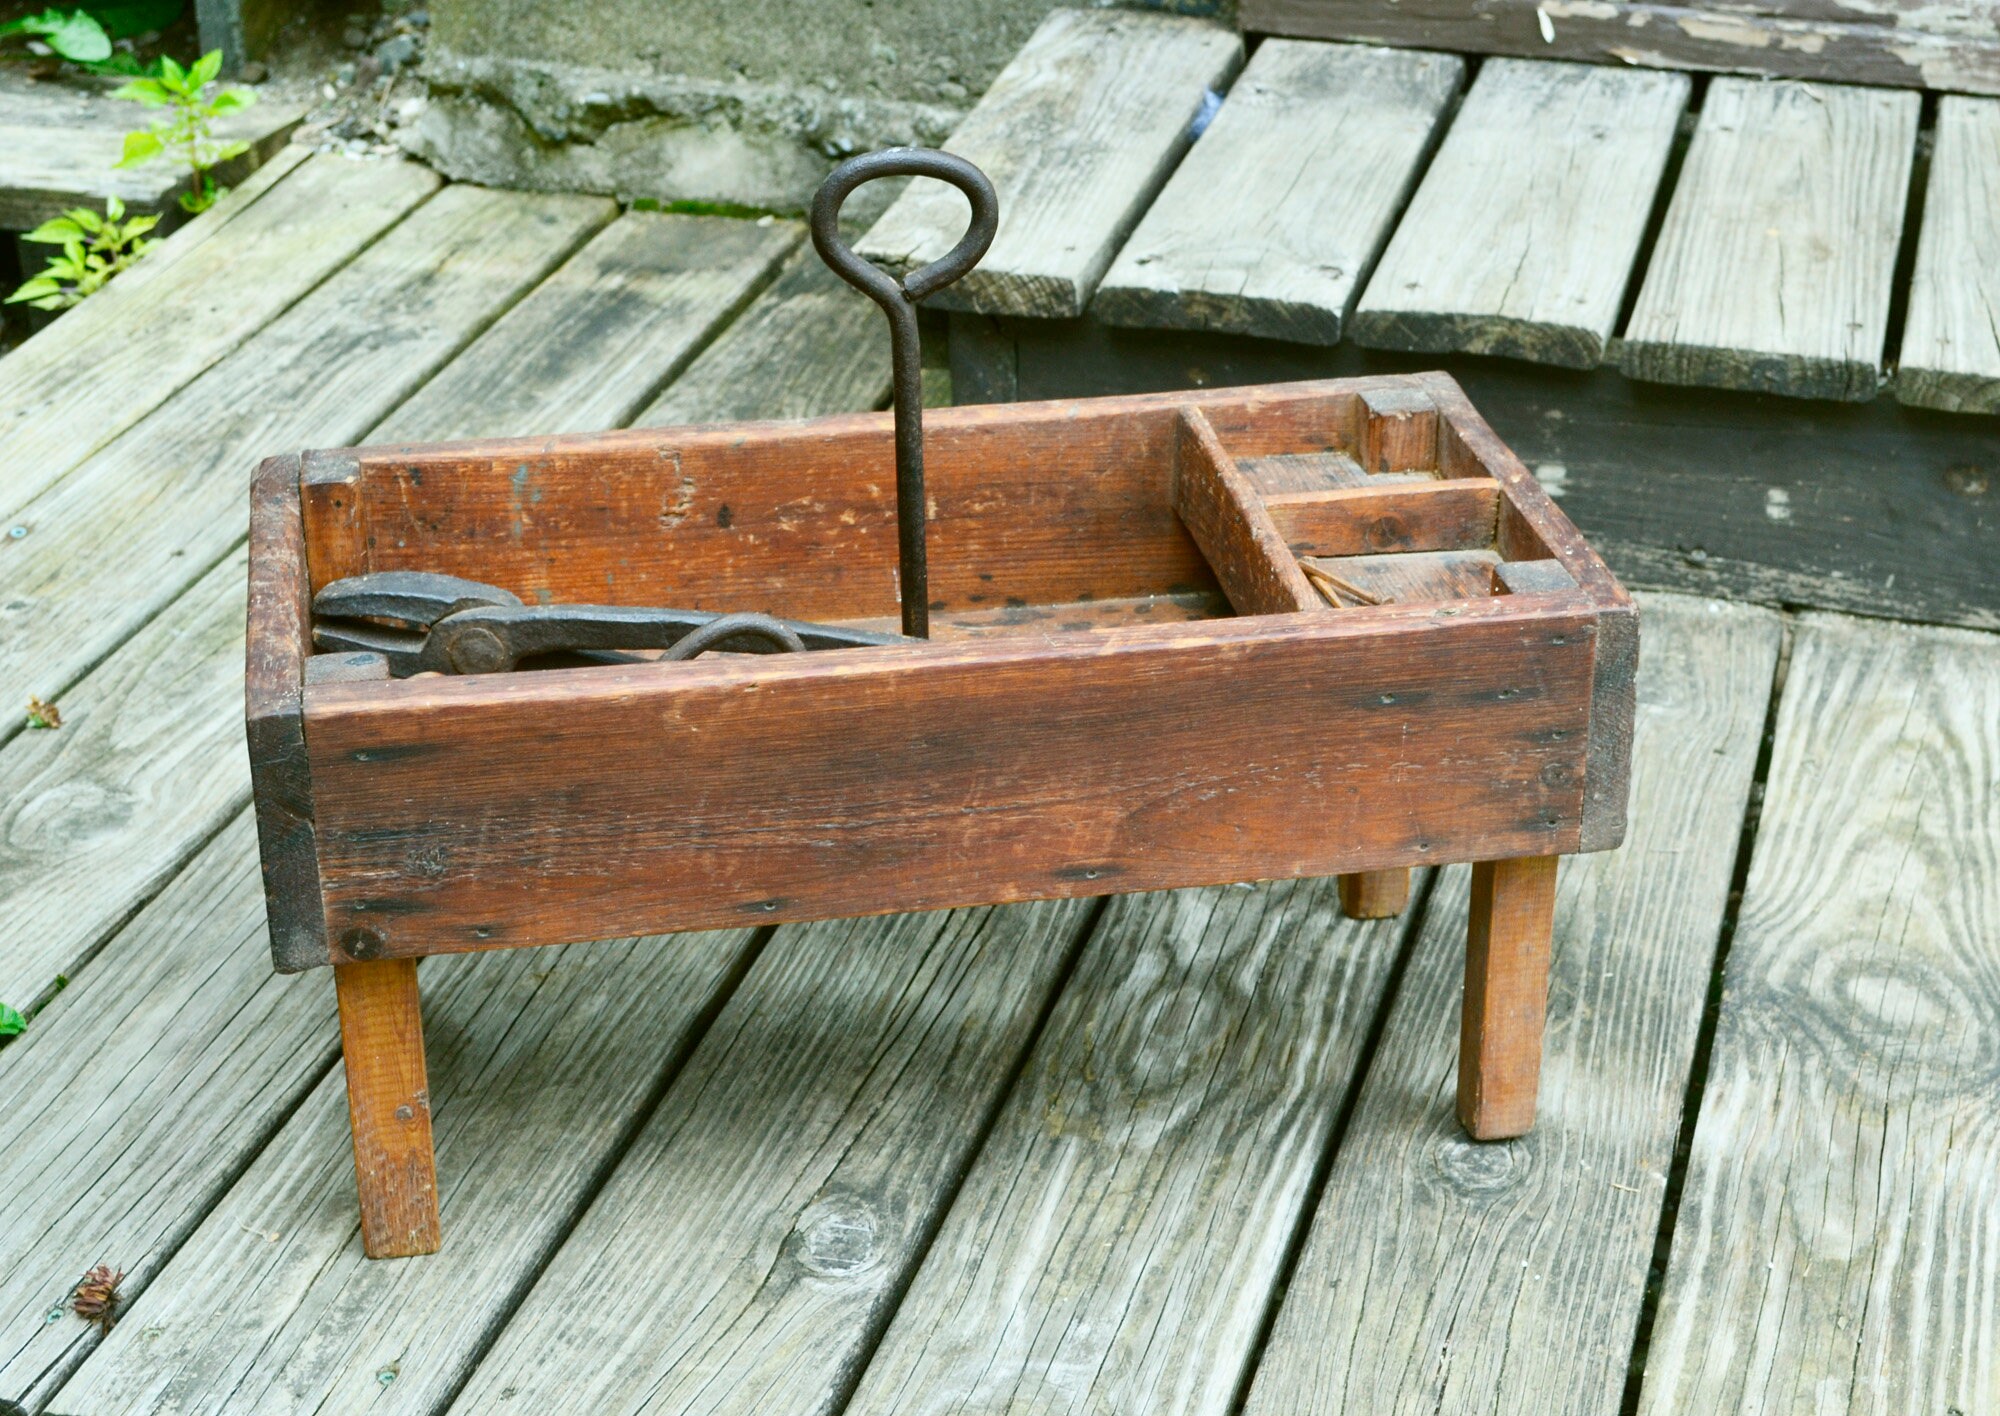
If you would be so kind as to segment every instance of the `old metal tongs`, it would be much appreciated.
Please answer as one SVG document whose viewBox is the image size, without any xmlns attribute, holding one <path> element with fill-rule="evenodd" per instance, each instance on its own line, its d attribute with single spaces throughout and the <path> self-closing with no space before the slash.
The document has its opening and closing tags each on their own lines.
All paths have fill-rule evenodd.
<svg viewBox="0 0 2000 1416">
<path fill-rule="evenodd" d="M 761 653 L 876 646 L 907 642 L 899 636 L 778 619 L 767 615 L 608 605 L 526 605 L 507 589 L 451 575 L 416 570 L 367 573 L 328 584 L 313 598 L 313 640 L 320 650 L 382 653 L 395 677 L 420 673 L 475 674 L 512 671 L 528 659 L 557 664 L 637 662 L 636 650 L 662 651 L 664 660 L 686 660 L 709 650 Z M 895 148 L 851 158 L 834 169 L 816 193 L 811 214 L 812 239 L 823 261 L 885 310 L 891 331 L 901 621 L 905 637 L 929 637 L 920 342 L 916 302 L 960 278 L 985 254 L 998 228 L 997 197 L 986 176 L 963 158 L 931 149 Z M 845 199 L 863 183 L 893 175 L 943 179 L 965 194 L 973 217 L 963 237 L 945 256 L 897 278 L 856 254 L 839 236 L 838 216 Z"/>
<path fill-rule="evenodd" d="M 685 660 L 707 651 L 762 653 L 877 646 L 904 642 L 896 635 L 784 620 L 756 613 L 719 614 L 681 609 L 606 605 L 526 605 L 504 588 L 454 576 L 427 572 L 375 572 L 330 583 L 313 598 L 313 639 L 320 650 L 383 653 L 394 677 L 423 673 L 472 674 L 511 671 L 525 660 L 554 656 L 591 663 L 639 662 L 631 650 L 663 650 L 666 660 Z"/>
</svg>

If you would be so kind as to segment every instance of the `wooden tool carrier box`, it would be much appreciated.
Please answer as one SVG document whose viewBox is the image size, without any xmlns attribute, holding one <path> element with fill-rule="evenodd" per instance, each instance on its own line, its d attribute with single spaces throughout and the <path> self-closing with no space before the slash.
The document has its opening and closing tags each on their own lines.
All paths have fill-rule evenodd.
<svg viewBox="0 0 2000 1416">
<path fill-rule="evenodd" d="M 932 411 L 926 433 L 932 639 L 869 648 L 392 680 L 368 655 L 314 654 L 310 602 L 329 581 L 389 569 L 448 572 L 507 587 L 529 603 L 663 604 L 895 629 L 897 547 L 890 415 L 305 454 L 264 463 L 253 496 L 247 716 L 276 966 L 334 965 L 339 986 L 368 1251 L 420 1253 L 438 1244 L 414 963 L 422 955 L 738 925 L 1339 873 L 1351 913 L 1395 913 L 1413 866 L 1476 861 L 1459 1111 L 1475 1136 L 1517 1135 L 1532 1125 L 1557 856 L 1615 847 L 1623 836 L 1637 644 L 1636 610 L 1613 576 L 1447 377 L 1426 375 Z"/>
</svg>

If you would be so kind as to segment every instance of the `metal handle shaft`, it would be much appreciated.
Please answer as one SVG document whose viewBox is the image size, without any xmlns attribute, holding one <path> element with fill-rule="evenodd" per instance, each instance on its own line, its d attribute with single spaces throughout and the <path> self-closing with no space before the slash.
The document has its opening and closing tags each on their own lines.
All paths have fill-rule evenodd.
<svg viewBox="0 0 2000 1416">
<path fill-rule="evenodd" d="M 977 167 L 956 155 L 930 149 L 892 148 L 851 158 L 834 169 L 818 190 L 810 214 L 811 233 L 816 250 L 829 267 L 876 302 L 889 318 L 892 345 L 900 594 L 903 633 L 913 637 L 928 638 L 928 590 L 923 459 L 921 348 L 915 302 L 960 278 L 982 258 L 997 231 L 998 205 L 993 185 Z M 857 254 L 839 237 L 838 216 L 845 199 L 863 183 L 889 176 L 926 176 L 949 182 L 968 197 L 973 217 L 963 237 L 947 255 L 898 279 Z"/>
</svg>

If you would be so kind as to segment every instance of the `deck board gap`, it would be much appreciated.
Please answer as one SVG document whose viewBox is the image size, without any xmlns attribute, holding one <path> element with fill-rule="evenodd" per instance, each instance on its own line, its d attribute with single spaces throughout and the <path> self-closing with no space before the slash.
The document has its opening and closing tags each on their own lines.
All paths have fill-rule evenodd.
<svg viewBox="0 0 2000 1416">
<path fill-rule="evenodd" d="M 1409 904 L 1403 915 L 1401 934 L 1374 1013 L 1342 1093 L 1333 1125 L 1307 1185 L 1284 1252 L 1266 1296 L 1266 1304 L 1255 1335 L 1249 1345 L 1238 1384 L 1227 1407 L 1228 1416 L 1241 1416 L 1321 1203 L 1335 1163 L 1347 1135 L 1366 1080 L 1372 1068 L 1444 874 L 1440 868 L 1419 872 Z"/>
<path fill-rule="evenodd" d="M 1725 905 L 1693 1049 L 1648 1272 L 1665 1277 L 1689 1170 L 1694 1130 L 1701 1111 L 1721 1011 L 1723 983 L 1749 873 L 1773 758 L 1779 712 L 1791 659 L 1795 627 L 1794 614 L 1788 611 L 1780 619 L 1780 639 Z M 1632 1350 L 1618 1416 L 1638 1416 L 1645 1365 L 1665 1286 L 1661 1282 L 1646 1284 L 1635 1326 Z"/>
</svg>

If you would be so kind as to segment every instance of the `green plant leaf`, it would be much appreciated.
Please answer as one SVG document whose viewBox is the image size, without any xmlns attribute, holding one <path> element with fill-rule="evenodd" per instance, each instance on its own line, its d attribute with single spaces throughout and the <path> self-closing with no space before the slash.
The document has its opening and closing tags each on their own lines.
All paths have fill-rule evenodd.
<svg viewBox="0 0 2000 1416">
<path fill-rule="evenodd" d="M 172 95 L 159 78 L 144 77 L 134 79 L 113 91 L 111 97 L 140 103 L 149 107 L 161 107 L 170 102 Z"/>
<path fill-rule="evenodd" d="M 34 230 L 25 234 L 22 239 L 29 242 L 58 245 L 82 235 L 82 229 L 70 217 L 62 216 L 45 222 Z"/>
<path fill-rule="evenodd" d="M 3 301 L 7 304 L 29 302 L 61 291 L 61 286 L 57 281 L 45 275 L 38 275 L 25 282 Z"/>
<path fill-rule="evenodd" d="M 168 55 L 161 55 L 161 81 L 170 91 L 185 92 L 187 85 L 187 71 Z"/>
<path fill-rule="evenodd" d="M 122 168 L 136 165 L 154 158 L 164 151 L 164 146 L 159 136 L 150 130 L 139 130 L 125 134 L 123 154 L 116 166 Z"/>
<path fill-rule="evenodd" d="M 0 34 L 25 33 L 41 37 L 57 55 L 65 59 L 81 62 L 102 61 L 113 53 L 110 40 L 97 20 L 84 11 L 66 11 L 50 7 L 36 15 L 25 16 L 0 28 Z"/>
<path fill-rule="evenodd" d="M 124 236 L 129 239 L 134 239 L 155 228 L 161 219 L 158 214 L 142 214 L 125 223 L 122 229 Z"/>
<path fill-rule="evenodd" d="M 249 150 L 250 145 L 247 141 L 237 140 L 221 144 L 215 148 L 210 158 L 209 166 L 220 163 L 241 155 Z"/>
<path fill-rule="evenodd" d="M 239 88 L 224 91 L 218 94 L 208 103 L 208 111 L 211 115 L 218 116 L 245 108 L 257 103 L 257 95 L 254 91 Z"/>
<path fill-rule="evenodd" d="M 26 1019 L 19 1011 L 8 1005 L 0 1004 L 0 1036 L 15 1036 L 24 1032 L 28 1024 Z"/>
<path fill-rule="evenodd" d="M 165 30 L 179 18 L 184 8 L 184 0 L 123 0 L 123 3 L 96 4 L 86 7 L 113 39 L 126 38 L 153 31 Z"/>
<path fill-rule="evenodd" d="M 222 50 L 212 50 L 201 56 L 187 72 L 187 87 L 190 92 L 198 92 L 219 76 L 222 60 Z"/>
</svg>

